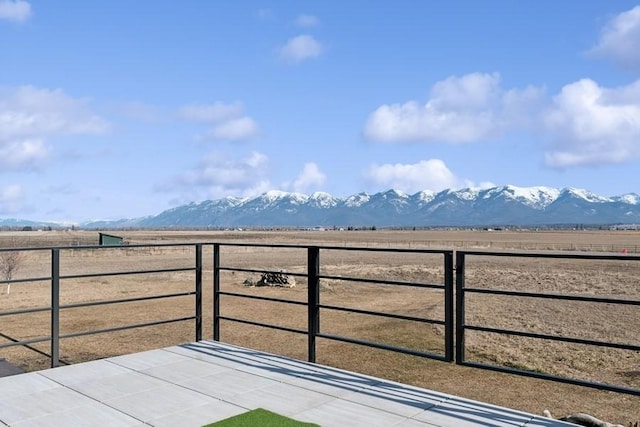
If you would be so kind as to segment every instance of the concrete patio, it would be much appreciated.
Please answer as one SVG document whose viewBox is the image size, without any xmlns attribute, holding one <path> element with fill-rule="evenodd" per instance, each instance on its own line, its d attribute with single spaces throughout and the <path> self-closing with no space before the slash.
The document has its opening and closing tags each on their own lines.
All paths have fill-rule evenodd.
<svg viewBox="0 0 640 427">
<path fill-rule="evenodd" d="M 322 426 L 514 426 L 547 427 L 571 425 L 539 416 L 333 368 L 299 361 L 280 356 L 212 341 L 202 341 L 188 344 L 29 373 L 0 378 L 0 425 L 22 426 L 200 426 L 257 408 L 262 408 L 303 421 L 316 423 Z"/>
</svg>

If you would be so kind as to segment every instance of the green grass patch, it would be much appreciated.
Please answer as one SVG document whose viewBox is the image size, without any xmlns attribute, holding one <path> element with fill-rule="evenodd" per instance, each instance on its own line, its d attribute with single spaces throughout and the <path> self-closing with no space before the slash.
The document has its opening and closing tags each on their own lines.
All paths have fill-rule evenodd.
<svg viewBox="0 0 640 427">
<path fill-rule="evenodd" d="M 272 427 L 300 427 L 304 426 L 313 427 L 319 427 L 317 424 L 301 422 L 260 408 L 213 423 L 209 424 L 203 427 L 245 427 L 249 426 Z"/>
</svg>

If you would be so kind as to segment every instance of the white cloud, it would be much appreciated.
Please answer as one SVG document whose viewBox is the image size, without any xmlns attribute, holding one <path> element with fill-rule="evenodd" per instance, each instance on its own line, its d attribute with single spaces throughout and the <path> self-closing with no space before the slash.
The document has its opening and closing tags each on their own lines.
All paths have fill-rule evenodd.
<svg viewBox="0 0 640 427">
<path fill-rule="evenodd" d="M 42 140 L 34 139 L 25 139 L 23 140 L 9 141 L 5 143 L 0 143 L 0 170 L 6 171 L 11 170 L 26 170 L 37 169 L 44 165 L 49 158 L 51 150 Z"/>
<path fill-rule="evenodd" d="M 194 104 L 186 105 L 179 109 L 178 114 L 181 118 L 191 121 L 208 123 L 214 126 L 206 133 L 204 138 L 216 140 L 235 141 L 242 141 L 254 138 L 259 135 L 259 128 L 256 122 L 251 118 L 244 114 L 244 105 L 240 102 L 229 103 L 219 102 L 212 104 Z"/>
<path fill-rule="evenodd" d="M 306 193 L 308 190 L 320 187 L 326 182 L 326 175 L 320 171 L 319 167 L 314 162 L 305 164 L 303 169 L 293 183 L 292 188 L 294 192 Z"/>
<path fill-rule="evenodd" d="M 31 86 L 23 86 L 16 89 L 0 89 L 0 140 L 4 140 L 14 137 L 27 137 L 48 135 L 98 133 L 108 130 L 108 124 L 105 120 L 89 111 L 87 107 L 88 100 L 72 98 L 59 89 L 55 90 L 41 89 Z"/>
<path fill-rule="evenodd" d="M 266 155 L 253 151 L 249 157 L 245 158 L 242 162 L 248 166 L 252 168 L 259 168 L 268 163 L 268 158 Z"/>
<path fill-rule="evenodd" d="M 307 27 L 305 28 L 315 27 L 319 25 L 319 21 L 317 17 L 312 15 L 304 14 L 300 14 L 296 19 L 296 25 L 300 27 Z"/>
<path fill-rule="evenodd" d="M 321 55 L 324 49 L 322 44 L 316 40 L 312 35 L 299 35 L 288 40 L 288 41 L 280 50 L 280 54 L 282 58 L 289 62 L 298 63 L 308 59 L 315 58 Z"/>
<path fill-rule="evenodd" d="M 372 165 L 364 172 L 364 176 L 367 181 L 378 186 L 386 189 L 391 188 L 411 194 L 424 190 L 439 191 L 446 189 L 453 189 L 465 187 L 475 187 L 476 185 L 471 181 L 457 177 L 446 165 L 441 159 L 430 159 L 428 160 L 422 160 L 417 163 L 411 164 L 403 164 L 399 163 L 393 164 Z M 491 186 L 491 183 L 482 183 L 482 187 Z"/>
<path fill-rule="evenodd" d="M 243 117 L 241 118 L 233 119 L 216 126 L 207 136 L 213 139 L 231 141 L 242 141 L 252 139 L 258 135 L 258 127 L 254 120 L 248 117 Z"/>
<path fill-rule="evenodd" d="M 493 107 L 498 103 L 500 95 L 500 77 L 498 73 L 487 74 L 477 73 L 471 73 L 461 77 L 451 76 L 444 80 L 436 83 L 432 88 L 430 94 L 431 99 L 430 104 L 436 109 L 440 111 L 457 110 L 484 110 L 488 107 Z"/>
<path fill-rule="evenodd" d="M 0 20 L 3 19 L 9 20 L 17 22 L 23 22 L 27 20 L 31 15 L 31 6 L 28 2 L 21 0 L 0 0 Z"/>
<path fill-rule="evenodd" d="M 403 104 L 383 105 L 371 114 L 365 127 L 365 135 L 368 139 L 386 142 L 435 141 L 456 143 L 471 142 L 498 137 L 509 131 L 530 131 L 549 144 L 544 160 L 547 166 L 558 169 L 605 164 L 614 164 L 640 159 L 640 79 L 629 85 L 613 89 L 604 87 L 587 78 L 567 85 L 553 98 L 545 97 L 543 89 L 530 86 L 523 89 L 501 89 L 498 74 L 483 74 L 475 73 L 459 77 L 451 77 L 437 83 L 432 88 L 428 102 L 423 105 L 413 101 Z M 385 165 L 387 168 L 375 169 L 377 175 L 390 177 L 392 172 L 402 166 L 409 171 L 416 170 L 405 165 Z"/>
<path fill-rule="evenodd" d="M 546 165 L 557 168 L 563 168 L 586 165 L 613 164 L 640 158 L 640 80 L 628 86 L 612 89 L 603 88 L 591 79 L 584 79 L 567 85 L 554 98 L 550 107 L 543 115 L 543 124 L 553 143 L 553 151 L 546 153 Z"/>
<path fill-rule="evenodd" d="M 9 186 L 0 187 L 0 214 L 14 214 L 20 211 L 22 207 L 24 198 L 23 193 L 21 186 L 17 185 L 7 185 Z"/>
<path fill-rule="evenodd" d="M 428 142 L 437 141 L 455 143 L 464 143 L 496 138 L 515 123 L 523 127 L 528 121 L 528 111 L 540 101 L 543 92 L 540 88 L 528 87 L 523 90 L 513 89 L 506 91 L 500 87 L 500 76 L 496 73 L 491 74 L 473 73 L 459 77 L 453 76 L 434 84 L 430 92 L 430 97 L 426 104 L 410 101 L 403 104 L 386 104 L 381 106 L 370 115 L 365 126 L 364 134 L 367 139 L 385 142 Z"/>
<path fill-rule="evenodd" d="M 0 152 L 2 156 L 0 163 L 9 169 L 33 168 L 43 164 L 48 156 L 50 150 L 46 143 L 47 139 L 56 136 L 74 134 L 91 134 L 105 132 L 109 126 L 107 121 L 91 112 L 88 108 L 88 100 L 72 98 L 60 90 L 39 89 L 32 86 L 24 86 L 16 88 L 0 88 Z"/>
<path fill-rule="evenodd" d="M 250 196 L 262 193 L 270 188 L 270 183 L 266 176 L 268 170 L 267 166 L 269 161 L 268 157 L 262 153 L 254 152 L 243 158 L 239 159 L 230 158 L 220 153 L 214 152 L 206 156 L 194 170 L 189 171 L 167 183 L 156 187 L 160 191 L 172 192 L 173 191 L 192 193 L 199 191 L 206 191 L 207 197 L 215 199 L 228 196 Z"/>
<path fill-rule="evenodd" d="M 599 41 L 588 53 L 595 56 L 611 60 L 623 67 L 631 69 L 640 72 L 640 6 L 637 6 L 632 9 L 619 14 L 609 20 L 601 31 Z"/>
</svg>

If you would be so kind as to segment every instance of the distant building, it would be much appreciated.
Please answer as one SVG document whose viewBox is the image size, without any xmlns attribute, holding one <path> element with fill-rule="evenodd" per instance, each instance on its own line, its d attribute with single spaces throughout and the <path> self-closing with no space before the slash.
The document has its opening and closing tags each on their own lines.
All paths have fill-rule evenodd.
<svg viewBox="0 0 640 427">
<path fill-rule="evenodd" d="M 119 246 L 123 245 L 124 241 L 122 237 L 111 235 L 103 233 L 99 233 L 99 245 L 102 246 Z"/>
</svg>

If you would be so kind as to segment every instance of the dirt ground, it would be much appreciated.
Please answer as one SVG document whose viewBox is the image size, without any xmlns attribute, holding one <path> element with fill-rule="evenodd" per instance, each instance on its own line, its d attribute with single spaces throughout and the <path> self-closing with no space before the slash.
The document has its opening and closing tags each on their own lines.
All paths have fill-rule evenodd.
<svg viewBox="0 0 640 427">
<path fill-rule="evenodd" d="M 444 281 L 442 255 L 341 250 L 347 246 L 376 248 L 447 249 L 535 251 L 604 251 L 618 255 L 623 247 L 630 256 L 640 247 L 640 231 L 377 231 L 238 231 L 216 232 L 176 231 L 127 231 L 110 233 L 124 237 L 128 244 L 200 242 L 304 244 L 335 247 L 321 250 L 321 274 L 440 284 Z M 557 417 L 572 412 L 586 412 L 611 422 L 625 423 L 640 419 L 640 397 L 483 370 L 319 338 L 317 344 L 317 362 L 496 404 L 541 414 L 547 408 Z M 61 304 L 67 306 L 79 303 L 192 292 L 195 274 L 189 271 L 117 276 L 102 275 L 111 272 L 193 267 L 195 256 L 193 246 L 176 247 L 61 250 L 60 268 L 62 276 L 96 274 L 86 278 L 69 277 L 61 279 Z M 466 324 L 640 345 L 640 318 L 638 307 L 480 294 L 467 294 Z M 467 288 L 489 288 L 640 300 L 640 261 L 606 261 L 470 256 L 465 271 Z M 640 389 L 640 352 L 626 351 L 470 331 L 466 334 L 466 356 L 469 360 Z M 438 320 L 444 319 L 443 292 L 437 289 L 362 283 L 331 279 L 321 279 L 321 304 Z M 444 355 L 444 336 L 442 326 L 321 309 L 321 332 Z M 193 295 L 61 310 L 60 333 L 65 335 L 141 323 L 192 317 L 195 311 Z M 194 321 L 184 321 L 137 329 L 62 339 L 59 355 L 66 364 L 194 341 Z M 0 343 L 49 336 L 50 312 L 34 310 L 49 306 L 51 298 L 48 280 L 12 284 L 9 295 L 0 283 Z M 221 315 L 306 331 L 306 307 L 225 295 L 221 297 Z M 298 358 L 307 359 L 306 336 L 222 320 L 220 340 Z M 224 267 L 279 270 L 292 274 L 306 272 L 307 254 L 304 249 L 223 246 L 221 262 Z M 97 232 L 78 231 L 72 232 L 0 232 L 0 246 L 34 247 L 97 244 Z M 295 288 L 248 287 L 244 281 L 258 279 L 259 273 L 222 271 L 221 278 L 223 291 L 286 300 L 307 301 L 306 279 L 297 276 Z M 48 360 L 49 342 L 38 342 L 29 347 L 0 348 L 0 356 L 28 371 L 48 368 Z M 51 250 L 21 252 L 20 266 L 14 278 L 47 278 L 51 273 Z M 212 338 L 212 248 L 204 246 L 204 338 Z M 17 315 L 10 311 L 33 307 L 33 312 Z"/>
</svg>

